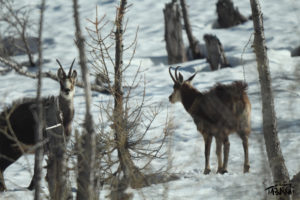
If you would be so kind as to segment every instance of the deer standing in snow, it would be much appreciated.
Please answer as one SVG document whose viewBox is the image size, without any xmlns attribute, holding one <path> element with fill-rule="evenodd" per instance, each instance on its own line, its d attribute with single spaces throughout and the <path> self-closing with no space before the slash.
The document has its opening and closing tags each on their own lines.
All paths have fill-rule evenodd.
<svg viewBox="0 0 300 200">
<path fill-rule="evenodd" d="M 175 70 L 175 79 L 171 72 L 171 66 L 169 70 L 170 75 L 174 83 L 173 89 L 174 89 L 173 93 L 169 96 L 169 101 L 172 103 L 181 102 L 186 110 L 192 117 L 196 125 L 199 132 L 203 135 L 205 144 L 205 167 L 204 174 L 209 174 L 211 170 L 209 162 L 210 152 L 212 137 L 215 137 L 216 143 L 216 151 L 218 162 L 218 168 L 217 172 L 223 174 L 227 172 L 227 168 L 230 144 L 229 139 L 229 134 L 236 132 L 242 140 L 244 152 L 244 173 L 249 172 L 250 168 L 248 154 L 248 139 L 251 129 L 250 121 L 251 105 L 246 92 L 247 88 L 247 84 L 240 81 L 236 81 L 229 85 L 218 84 L 213 88 L 206 92 L 200 92 L 191 85 L 191 81 L 195 77 L 196 73 L 186 80 L 184 80 L 181 73 L 177 74 L 178 66 Z M 224 159 L 222 162 L 222 146 L 224 146 L 223 150 L 224 152 Z"/>
<path fill-rule="evenodd" d="M 34 145 L 36 145 L 35 138 L 35 128 L 37 124 L 34 114 L 36 111 L 36 99 L 32 98 L 33 99 L 25 99 L 13 103 L 10 107 L 3 110 L 0 114 L 0 192 L 6 190 L 3 174 L 5 169 L 25 153 L 34 153 Z M 60 84 L 60 92 L 58 97 L 51 96 L 47 98 L 43 98 L 42 101 L 44 117 L 43 127 L 44 133 L 47 127 L 59 124 L 62 125 L 62 129 L 66 138 L 70 137 L 71 131 L 71 126 L 74 115 L 74 108 L 73 101 L 75 89 L 74 87 L 77 75 L 77 71 L 72 69 L 75 59 L 74 60 L 67 75 L 62 66 L 58 60 L 57 61 L 60 67 L 57 72 L 57 76 Z M 34 189 L 34 178 L 33 178 L 28 189 Z"/>
</svg>

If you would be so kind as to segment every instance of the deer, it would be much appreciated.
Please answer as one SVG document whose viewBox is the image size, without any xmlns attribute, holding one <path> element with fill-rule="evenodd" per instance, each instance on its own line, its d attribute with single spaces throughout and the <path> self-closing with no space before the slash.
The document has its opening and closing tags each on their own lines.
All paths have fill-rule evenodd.
<svg viewBox="0 0 300 200">
<path fill-rule="evenodd" d="M 205 147 L 205 167 L 204 174 L 208 174 L 211 172 L 210 165 L 210 151 L 213 136 L 215 138 L 216 146 L 216 152 L 218 163 L 217 173 L 223 174 L 228 172 L 227 168 L 230 148 L 229 135 L 235 132 L 238 134 L 242 141 L 244 153 L 244 173 L 249 172 L 250 166 L 248 152 L 248 140 L 251 130 L 251 123 L 250 119 L 251 111 L 251 105 L 246 91 L 248 86 L 244 81 L 236 81 L 228 85 L 218 83 L 208 91 L 202 92 L 198 91 L 191 83 L 196 74 L 195 73 L 185 81 L 181 73 L 177 73 L 179 66 L 175 68 L 175 78 L 171 72 L 171 67 L 169 67 L 169 73 L 174 83 L 172 93 L 169 97 L 169 101 L 173 104 L 177 102 L 181 102 L 183 106 L 193 119 L 198 131 L 201 133 L 204 139 Z M 222 145 L 223 149 L 224 158 L 222 162 Z"/>
<path fill-rule="evenodd" d="M 34 148 L 36 144 L 35 137 L 35 128 L 37 125 L 37 121 L 34 115 L 37 107 L 35 98 L 23 98 L 25 99 L 18 100 L 12 103 L 13 104 L 3 110 L 0 115 L 0 192 L 7 190 L 4 179 L 3 174 L 6 168 L 8 167 L 25 153 L 34 153 Z M 68 140 L 72 131 L 72 127 L 71 127 L 74 116 L 74 104 L 73 102 L 75 90 L 75 86 L 77 74 L 76 70 L 72 70 L 75 59 L 74 58 L 67 75 L 58 59 L 56 60 L 60 67 L 57 72 L 57 76 L 60 87 L 59 95 L 55 96 L 45 97 L 41 99 L 44 114 L 43 131 L 44 137 L 48 126 L 55 126 L 53 125 L 61 126 L 63 131 L 63 136 Z M 30 190 L 34 189 L 35 181 L 34 174 L 30 184 L 27 188 Z M 57 109 L 58 111 L 58 115 L 53 111 Z M 55 122 L 59 122 L 59 124 L 52 124 Z"/>
</svg>

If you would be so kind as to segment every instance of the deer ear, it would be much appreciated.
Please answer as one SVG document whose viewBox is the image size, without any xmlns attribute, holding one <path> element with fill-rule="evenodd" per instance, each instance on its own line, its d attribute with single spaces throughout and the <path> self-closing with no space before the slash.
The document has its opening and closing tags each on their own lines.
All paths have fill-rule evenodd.
<svg viewBox="0 0 300 200">
<path fill-rule="evenodd" d="M 57 72 L 57 75 L 60 80 L 64 79 L 66 76 L 66 75 L 62 68 L 59 68 Z"/>
<path fill-rule="evenodd" d="M 73 70 L 71 77 L 71 78 L 76 79 L 77 75 L 77 71 L 75 70 Z"/>
<path fill-rule="evenodd" d="M 195 72 L 195 74 L 191 76 L 191 77 L 186 80 L 186 81 L 191 82 L 195 76 L 196 74 Z"/>
<path fill-rule="evenodd" d="M 183 83 L 183 77 L 181 73 L 179 71 L 179 83 Z"/>
</svg>

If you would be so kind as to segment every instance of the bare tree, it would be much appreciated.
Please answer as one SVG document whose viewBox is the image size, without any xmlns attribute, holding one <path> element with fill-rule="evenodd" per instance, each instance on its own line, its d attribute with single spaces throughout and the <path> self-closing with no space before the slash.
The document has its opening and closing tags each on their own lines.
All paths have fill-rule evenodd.
<svg viewBox="0 0 300 200">
<path fill-rule="evenodd" d="M 204 58 L 205 57 L 201 54 L 199 45 L 199 41 L 194 37 L 192 33 L 192 29 L 190 24 L 186 2 L 185 0 L 180 0 L 184 22 L 184 24 L 188 39 L 190 46 L 190 48 L 192 52 L 193 59 L 194 59 Z"/>
<path fill-rule="evenodd" d="M 42 61 L 43 57 L 42 52 L 42 41 L 43 21 L 45 5 L 45 0 L 42 0 L 41 3 L 40 19 L 39 30 L 39 61 L 38 59 L 39 66 L 38 77 L 37 96 L 36 100 L 37 108 L 37 115 L 35 120 L 37 121 L 37 126 L 35 132 L 35 139 L 37 144 L 41 143 L 43 139 L 43 111 L 41 98 L 42 76 Z M 34 183 L 35 181 L 35 194 L 34 199 L 36 200 L 40 200 L 41 198 L 41 178 L 42 170 L 43 150 L 43 146 L 38 145 L 37 149 L 35 153 L 35 163 L 34 168 L 35 172 L 34 173 L 35 177 Z"/>
<path fill-rule="evenodd" d="M 123 21 L 127 6 L 127 0 L 121 0 L 116 17 L 115 46 L 116 44 L 115 51 L 114 80 L 114 99 L 113 122 L 113 128 L 117 145 L 118 157 L 120 164 L 120 170 L 124 173 L 123 180 L 124 185 L 119 184 L 115 186 L 119 188 L 116 190 L 124 190 L 130 185 L 133 187 L 137 187 L 144 184 L 144 176 L 132 161 L 131 156 L 127 147 L 128 141 L 128 132 L 126 128 L 127 124 L 126 114 L 123 107 L 124 103 L 122 84 L 123 60 L 123 40 L 124 28 Z"/>
<path fill-rule="evenodd" d="M 257 64 L 261 89 L 262 103 L 263 125 L 263 131 L 266 147 L 267 154 L 271 170 L 273 176 L 273 180 L 275 184 L 286 183 L 290 182 L 289 176 L 280 147 L 280 143 L 278 137 L 277 125 L 276 116 L 274 105 L 273 95 L 271 87 L 271 78 L 269 69 L 269 65 L 263 28 L 263 19 L 261 9 L 258 0 L 250 0 L 252 11 L 253 22 L 255 35 L 253 45 L 256 56 Z M 280 195 L 279 199 L 290 199 L 288 195 Z"/>
<path fill-rule="evenodd" d="M 5 31 L 8 33 L 10 32 L 14 35 L 19 35 L 20 38 L 16 38 L 12 36 L 7 37 L 6 39 L 9 44 L 4 46 L 6 46 L 6 52 L 8 48 L 13 48 L 11 47 L 7 47 L 8 46 L 12 46 L 15 48 L 10 52 L 14 54 L 16 50 L 26 53 L 28 58 L 29 66 L 35 66 L 35 64 L 32 53 L 32 49 L 30 43 L 29 44 L 28 30 L 32 25 L 32 20 L 31 22 L 29 18 L 30 8 L 26 7 L 16 8 L 13 0 L 1 0 L 0 2 L 2 5 L 2 13 L 0 16 L 0 22 L 4 22 L 8 27 L 9 31 Z"/>
<path fill-rule="evenodd" d="M 76 40 L 79 53 L 81 71 L 84 84 L 84 88 L 86 107 L 83 136 L 80 146 L 82 147 L 82 151 L 78 153 L 78 167 L 77 188 L 78 186 L 77 195 L 77 200 L 92 200 L 100 198 L 95 195 L 94 180 L 95 154 L 95 150 L 96 146 L 95 139 L 95 134 L 93 118 L 91 112 L 91 88 L 89 78 L 89 72 L 87 67 L 87 63 L 85 53 L 85 46 L 84 39 L 81 33 L 81 29 L 80 25 L 78 9 L 78 4 L 77 0 L 73 0 L 73 5 L 74 17 L 76 32 Z"/>
<path fill-rule="evenodd" d="M 93 25 L 93 29 L 87 28 L 90 38 L 87 43 L 90 48 L 90 52 L 92 63 L 95 69 L 96 73 L 102 73 L 102 75 L 107 81 L 108 87 L 113 99 L 113 103 L 105 105 L 101 103 L 100 112 L 101 116 L 104 115 L 107 117 L 101 117 L 101 124 L 111 124 L 108 131 L 107 126 L 101 127 L 97 135 L 97 159 L 101 160 L 100 165 L 102 173 L 102 184 L 111 184 L 111 192 L 110 197 L 113 199 L 128 199 L 132 195 L 123 193 L 129 185 L 134 188 L 143 187 L 153 183 L 168 181 L 175 176 L 168 177 L 161 174 L 149 174 L 145 175 L 142 170 L 146 168 L 154 158 L 158 158 L 161 156 L 159 152 L 165 139 L 164 134 L 161 139 L 161 143 L 155 147 L 151 147 L 152 141 L 146 148 L 143 142 L 145 136 L 151 128 L 151 124 L 159 113 L 159 107 L 154 106 L 150 107 L 145 101 L 145 87 L 142 95 L 139 94 L 138 103 L 133 103 L 135 95 L 133 90 L 138 87 L 141 81 L 140 76 L 141 71 L 139 66 L 135 74 L 133 74 L 133 81 L 128 86 L 124 86 L 124 83 L 128 83 L 123 77 L 124 72 L 130 67 L 135 51 L 137 43 L 136 36 L 133 42 L 124 47 L 124 34 L 126 27 L 123 22 L 125 14 L 128 8 L 127 1 L 122 0 L 117 10 L 117 15 L 110 31 L 106 35 L 105 31 L 110 22 L 105 20 L 105 15 L 99 21 L 97 8 L 96 11 L 96 19 L 88 21 Z M 127 50 L 132 50 L 132 54 L 126 64 L 123 60 L 123 53 Z M 142 167 L 135 166 L 134 159 L 144 159 L 146 164 Z M 103 118 L 107 118 L 106 122 Z"/>
</svg>

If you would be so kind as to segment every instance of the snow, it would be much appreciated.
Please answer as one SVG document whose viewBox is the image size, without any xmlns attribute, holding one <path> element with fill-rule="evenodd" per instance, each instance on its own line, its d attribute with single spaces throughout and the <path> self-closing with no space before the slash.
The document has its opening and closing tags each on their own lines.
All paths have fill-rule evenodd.
<svg viewBox="0 0 300 200">
<path fill-rule="evenodd" d="M 186 79 L 195 72 L 199 72 L 193 82 L 194 86 L 201 91 L 207 90 L 217 82 L 226 84 L 236 80 L 245 80 L 249 86 L 248 92 L 252 107 L 252 130 L 249 140 L 250 173 L 243 174 L 243 162 L 244 158 L 241 139 L 235 134 L 230 136 L 230 150 L 228 166 L 229 173 L 224 175 L 216 174 L 217 166 L 214 140 L 212 144 L 210 161 L 212 172 L 208 175 L 204 175 L 204 144 L 203 137 L 197 131 L 192 119 L 180 104 L 171 105 L 167 100 L 172 91 L 172 81 L 168 73 L 167 56 L 164 39 L 164 27 L 163 10 L 164 6 L 169 0 L 154 1 L 146 0 L 129 1 L 132 5 L 126 14 L 128 22 L 125 40 L 128 44 L 134 39 L 137 26 L 139 28 L 136 54 L 131 66 L 125 75 L 129 83 L 140 62 L 146 79 L 146 95 L 148 103 L 161 104 L 161 113 L 155 121 L 149 138 L 159 136 L 162 132 L 167 113 L 175 125 L 172 141 L 171 152 L 168 156 L 172 163 L 169 172 L 180 174 L 180 180 L 154 185 L 137 190 L 129 189 L 134 195 L 134 199 L 262 199 L 268 197 L 264 189 L 272 185 L 272 181 L 265 149 L 262 126 L 260 88 L 256 65 L 255 56 L 252 51 L 251 45 L 253 40 L 253 25 L 251 20 L 241 25 L 227 29 L 213 29 L 212 25 L 216 19 L 215 6 L 216 1 L 197 1 L 187 0 L 193 33 L 204 46 L 203 34 L 215 34 L 223 44 L 226 56 L 233 67 L 211 72 L 206 60 L 198 60 L 182 63 L 180 71 Z M 299 29 L 300 19 L 300 2 L 295 0 L 262 0 L 261 5 L 264 18 L 265 34 L 267 43 L 275 105 L 278 122 L 279 137 L 286 165 L 291 179 L 300 169 L 300 156 L 299 152 L 300 138 L 299 129 L 300 125 L 299 108 L 300 99 L 299 82 L 300 57 L 290 57 L 290 50 L 300 45 Z M 48 0 L 45 15 L 44 38 L 48 39 L 44 46 L 44 57 L 50 61 L 44 65 L 44 70 L 56 73 L 57 67 L 55 59 L 59 59 L 66 68 L 78 54 L 74 41 L 74 29 L 72 1 Z M 4 174 L 7 186 L 9 190 L 0 194 L 0 199 L 32 199 L 34 193 L 25 189 L 30 182 L 34 159 L 32 155 L 25 155 L 7 169 Z M 36 93 L 35 88 L 37 81 L 18 75 L 14 71 L 4 76 L 0 76 L 0 109 L 9 104 L 14 100 L 25 97 L 34 97 Z M 85 1 L 79 0 L 82 29 L 90 25 L 86 19 L 94 19 L 97 5 L 100 17 L 105 14 L 108 20 L 113 21 L 118 0 L 93 0 Z M 84 117 L 85 109 L 82 89 L 77 87 L 75 97 L 75 115 L 74 128 L 78 128 Z M 93 92 L 93 112 L 96 124 L 100 126 L 98 103 L 109 102 L 111 97 Z M 48 79 L 43 79 L 43 96 L 57 95 L 59 87 L 58 83 Z M 248 17 L 251 13 L 250 2 L 233 0 L 234 4 L 238 7 L 241 13 Z M 168 165 L 168 159 L 154 160 L 151 166 L 153 170 L 157 170 Z M 32 0 L 29 6 L 33 6 L 32 19 L 37 21 L 39 14 L 37 7 L 39 0 Z M 29 5 L 29 2 L 24 0 L 18 0 L 18 5 Z M 101 191 L 101 199 L 104 199 L 108 191 Z M 138 88 L 135 94 L 140 95 L 144 88 Z M 80 73 L 78 62 L 73 66 Z M 185 46 L 188 44 L 185 32 L 184 35 Z M 45 180 L 42 188 L 47 191 Z M 22 60 L 27 58 L 21 56 L 16 59 Z M 87 38 L 87 33 L 84 29 L 83 33 Z M 129 57 L 125 55 L 125 62 Z"/>
</svg>

